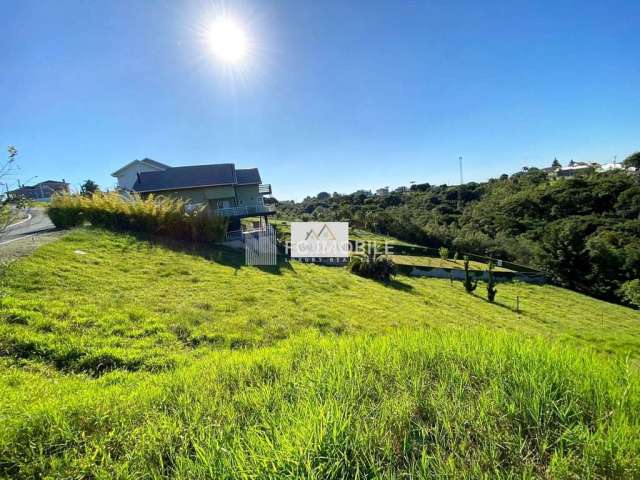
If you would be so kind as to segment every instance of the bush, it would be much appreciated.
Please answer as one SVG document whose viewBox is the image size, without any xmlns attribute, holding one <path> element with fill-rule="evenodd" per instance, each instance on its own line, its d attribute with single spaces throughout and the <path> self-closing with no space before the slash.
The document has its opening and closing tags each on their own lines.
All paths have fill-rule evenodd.
<svg viewBox="0 0 640 480">
<path fill-rule="evenodd" d="M 388 281 L 396 274 L 396 267 L 394 263 L 389 257 L 382 255 L 377 256 L 373 254 L 367 255 L 355 255 L 351 257 L 347 268 L 352 273 L 366 278 L 370 278 L 375 280 Z"/>
<path fill-rule="evenodd" d="M 444 247 L 440 247 L 439 250 L 439 255 L 441 259 L 442 263 L 443 262 L 447 260 L 449 256 L 449 252 L 448 248 Z"/>
<path fill-rule="evenodd" d="M 70 228 L 81 225 L 84 221 L 80 197 L 74 196 L 66 195 L 62 197 L 56 196 L 53 200 L 47 211 L 49 217 L 57 228 Z"/>
<path fill-rule="evenodd" d="M 498 290 L 495 287 L 495 281 L 493 273 L 494 265 L 493 261 L 489 262 L 488 270 L 487 293 L 488 302 L 493 303 Z"/>
<path fill-rule="evenodd" d="M 478 281 L 470 271 L 469 266 L 469 258 L 465 254 L 464 259 L 464 270 L 465 274 L 464 287 L 467 293 L 472 293 L 476 289 Z"/>
<path fill-rule="evenodd" d="M 93 225 L 111 230 L 153 234 L 180 239 L 206 242 L 223 240 L 227 230 L 227 219 L 215 215 L 206 207 L 191 208 L 183 200 L 151 196 L 143 198 L 136 194 L 128 198 L 114 192 L 108 193 L 97 192 L 89 197 L 68 194 L 55 196 L 48 210 L 52 222 L 59 228 L 69 228 L 80 225 L 86 220 Z"/>
<path fill-rule="evenodd" d="M 640 279 L 636 279 L 623 283 L 619 291 L 621 298 L 627 303 L 636 307 L 636 308 L 640 308 Z"/>
</svg>

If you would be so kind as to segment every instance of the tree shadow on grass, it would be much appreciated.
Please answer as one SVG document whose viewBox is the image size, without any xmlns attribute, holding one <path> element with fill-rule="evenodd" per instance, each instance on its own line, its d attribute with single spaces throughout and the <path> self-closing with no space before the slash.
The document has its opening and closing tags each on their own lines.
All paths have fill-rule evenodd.
<svg viewBox="0 0 640 480">
<path fill-rule="evenodd" d="M 413 292 L 415 288 L 411 285 L 400 281 L 395 279 L 393 279 L 387 282 L 381 282 L 381 284 L 390 288 L 392 288 L 396 290 L 407 292 Z"/>
<path fill-rule="evenodd" d="M 146 242 L 151 246 L 159 246 L 175 252 L 200 257 L 208 261 L 233 268 L 236 272 L 242 268 L 257 268 L 266 273 L 281 275 L 284 269 L 296 272 L 284 256 L 277 255 L 277 265 L 247 265 L 245 259 L 245 253 L 243 249 L 237 249 L 218 244 L 201 243 L 189 241 L 183 241 L 170 238 L 138 233 L 127 232 L 135 237 L 139 241 Z"/>
<path fill-rule="evenodd" d="M 521 314 L 523 313 L 523 309 L 516 310 L 515 306 L 511 306 L 506 304 L 499 301 L 489 302 L 489 300 L 483 296 L 480 295 L 472 291 L 471 295 L 476 298 L 480 300 L 482 300 L 486 303 L 508 310 L 513 311 L 511 312 Z"/>
</svg>

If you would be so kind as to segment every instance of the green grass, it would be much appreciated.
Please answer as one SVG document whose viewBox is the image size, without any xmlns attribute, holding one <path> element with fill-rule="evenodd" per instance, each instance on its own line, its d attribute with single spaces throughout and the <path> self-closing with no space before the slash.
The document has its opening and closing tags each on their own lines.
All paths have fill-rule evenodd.
<svg viewBox="0 0 640 480">
<path fill-rule="evenodd" d="M 392 259 L 399 265 L 436 268 L 463 269 L 463 262 L 462 258 L 455 262 L 452 260 L 443 261 L 438 257 L 406 255 L 393 255 Z M 365 230 L 354 228 L 349 228 L 349 239 L 353 241 L 370 242 L 378 245 L 382 254 L 385 244 L 389 245 L 392 253 L 395 246 L 399 246 L 420 247 L 416 245 L 402 241 L 396 238 L 389 236 L 370 232 Z M 285 238 L 290 238 L 290 222 L 283 220 L 270 220 L 270 223 L 274 225 L 278 231 L 284 234 Z M 478 271 L 483 271 L 487 270 L 487 264 L 475 261 L 470 261 L 470 269 Z M 511 270 L 500 267 L 495 267 L 495 272 L 510 272 Z M 245 225 L 250 226 L 252 219 L 246 219 Z"/>
<path fill-rule="evenodd" d="M 485 302 L 482 282 L 475 296 L 466 294 L 460 283 L 446 280 L 400 277 L 387 286 L 349 274 L 345 269 L 294 263 L 273 268 L 244 267 L 241 255 L 214 249 L 186 249 L 178 244 L 161 245 L 99 230 L 79 229 L 16 263 L 4 274 L 0 324 L 0 474 L 11 478 L 56 477 L 299 478 L 446 477 L 521 476 L 637 478 L 640 474 L 640 392 L 638 366 L 640 355 L 640 313 L 551 286 L 499 284 L 497 305 Z M 512 309 L 518 295 L 522 311 Z"/>
<path fill-rule="evenodd" d="M 464 269 L 464 260 L 460 259 L 454 262 L 453 260 L 443 260 L 440 258 L 422 256 L 400 255 L 389 255 L 396 264 L 401 265 L 413 266 L 420 267 L 439 268 L 457 269 L 462 270 Z M 477 271 L 485 271 L 488 269 L 488 265 L 471 260 L 469 262 L 469 269 Z M 511 270 L 502 267 L 494 266 L 494 272 L 511 272 Z"/>
</svg>

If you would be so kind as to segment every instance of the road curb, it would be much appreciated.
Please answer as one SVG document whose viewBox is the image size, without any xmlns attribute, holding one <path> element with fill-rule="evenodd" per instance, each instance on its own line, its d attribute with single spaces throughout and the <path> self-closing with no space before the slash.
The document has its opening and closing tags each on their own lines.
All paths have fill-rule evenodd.
<svg viewBox="0 0 640 480">
<path fill-rule="evenodd" d="M 0 242 L 0 246 L 6 245 L 14 242 L 17 241 L 29 238 L 43 234 L 52 232 L 57 231 L 56 227 L 46 229 L 42 230 L 25 235 L 2 242 Z"/>
<path fill-rule="evenodd" d="M 21 224 L 30 220 L 33 218 L 31 214 L 29 213 L 27 217 L 27 218 L 24 219 L 9 225 L 4 229 L 8 229 Z"/>
</svg>

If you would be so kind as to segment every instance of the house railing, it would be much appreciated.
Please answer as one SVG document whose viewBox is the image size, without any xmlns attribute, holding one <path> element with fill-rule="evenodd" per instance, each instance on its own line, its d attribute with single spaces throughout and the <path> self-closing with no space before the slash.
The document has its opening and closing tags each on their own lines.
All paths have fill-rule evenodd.
<svg viewBox="0 0 640 480">
<path fill-rule="evenodd" d="M 271 184 L 260 184 L 258 187 L 258 193 L 264 195 L 269 195 L 272 193 Z"/>
<path fill-rule="evenodd" d="M 275 206 L 271 205 L 252 205 L 248 206 L 241 206 L 235 207 L 219 208 L 213 211 L 218 215 L 227 217 L 238 216 L 245 216 L 265 214 L 271 213 L 275 212 Z"/>
</svg>

